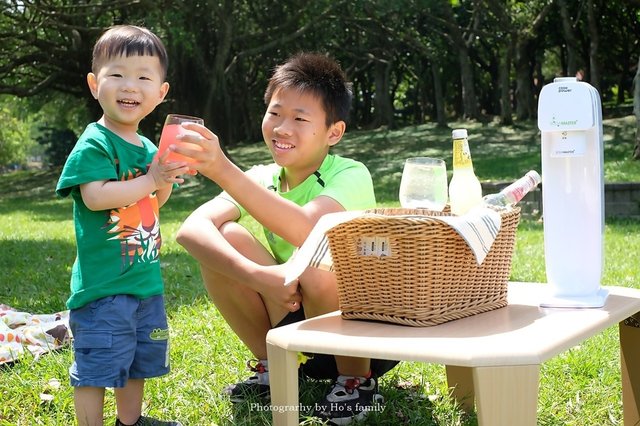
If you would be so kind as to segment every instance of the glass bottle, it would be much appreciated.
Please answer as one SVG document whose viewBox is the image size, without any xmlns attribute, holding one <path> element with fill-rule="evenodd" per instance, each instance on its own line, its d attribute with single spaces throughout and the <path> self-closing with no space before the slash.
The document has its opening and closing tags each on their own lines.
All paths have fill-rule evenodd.
<svg viewBox="0 0 640 426">
<path fill-rule="evenodd" d="M 487 205 L 498 207 L 509 207 L 515 205 L 529 192 L 535 188 L 541 181 L 541 177 L 537 171 L 531 170 L 522 177 L 497 193 L 490 194 L 483 197 L 483 202 Z"/>
<path fill-rule="evenodd" d="M 472 208 L 482 203 L 482 190 L 480 182 L 474 172 L 468 141 L 467 129 L 456 129 L 452 131 L 453 147 L 453 173 L 449 188 L 449 196 L 451 212 L 455 215 L 460 215 L 464 214 Z"/>
</svg>

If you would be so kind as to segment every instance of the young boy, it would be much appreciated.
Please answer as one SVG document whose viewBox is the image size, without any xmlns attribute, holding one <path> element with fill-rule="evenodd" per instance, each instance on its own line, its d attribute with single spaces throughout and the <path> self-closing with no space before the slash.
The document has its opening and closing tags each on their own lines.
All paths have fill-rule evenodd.
<svg viewBox="0 0 640 426">
<path fill-rule="evenodd" d="M 373 184 L 368 169 L 359 162 L 329 154 L 329 149 L 340 141 L 345 131 L 352 98 L 351 88 L 339 64 L 320 54 L 303 53 L 294 56 L 274 71 L 265 93 L 266 113 L 261 126 L 264 140 L 276 163 L 269 166 L 255 166 L 245 174 L 222 153 L 216 136 L 205 127 L 194 125 L 184 126 L 200 133 L 200 137 L 184 137 L 185 141 L 199 144 L 202 152 L 174 145 L 170 148 L 198 160 L 190 166 L 217 183 L 225 192 L 195 210 L 184 222 L 176 238 L 199 262 L 204 283 L 211 298 L 230 326 L 256 358 L 254 366 L 247 364 L 256 374 L 246 381 L 228 387 L 226 391 L 235 403 L 250 395 L 269 397 L 268 367 L 265 337 L 270 328 L 302 320 L 338 309 L 337 287 L 335 274 L 309 267 L 300 278 L 298 285 L 284 286 L 285 263 L 296 248 L 302 244 L 320 217 L 326 213 L 375 207 Z M 383 399 L 378 393 L 378 377 L 393 367 L 396 362 L 316 355 L 300 368 L 308 377 L 335 380 L 332 388 L 324 400 L 316 404 L 316 415 L 337 424 L 345 424 L 366 414 L 366 409 Z M 236 221 L 248 213 L 263 226 L 271 252 Z"/>
<path fill-rule="evenodd" d="M 95 123 L 89 124 L 79 139 L 67 160 L 56 188 L 57 195 L 73 197 L 77 256 L 71 275 L 71 295 L 67 302 L 74 341 L 74 362 L 69 370 L 74 393 L 76 415 L 79 425 L 103 425 L 104 387 L 114 387 L 117 409 L 116 425 L 180 425 L 141 416 L 144 379 L 169 373 L 168 328 L 163 299 L 163 287 L 159 259 L 161 240 L 159 224 L 159 209 L 169 197 L 174 183 L 182 183 L 178 175 L 189 172 L 186 163 L 166 163 L 166 154 L 153 161 L 157 148 L 150 140 L 138 134 L 138 125 L 166 96 L 170 85 L 165 81 L 168 63 L 166 50 L 159 38 L 147 29 L 133 26 L 115 26 L 106 31 L 94 45 L 92 71 L 87 76 L 88 87 L 103 109 L 103 116 Z"/>
</svg>

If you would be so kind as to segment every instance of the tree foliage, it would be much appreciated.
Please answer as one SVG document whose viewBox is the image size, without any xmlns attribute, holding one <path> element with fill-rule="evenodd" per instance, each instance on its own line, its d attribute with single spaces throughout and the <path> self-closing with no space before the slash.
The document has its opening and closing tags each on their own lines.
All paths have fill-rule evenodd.
<svg viewBox="0 0 640 426">
<path fill-rule="evenodd" d="M 0 167 L 8 165 L 20 165 L 26 162 L 31 143 L 29 136 L 29 128 L 27 124 L 16 117 L 4 102 L 0 104 L 0 133 Z"/>
<path fill-rule="evenodd" d="M 637 124 L 636 133 L 635 145 L 634 149 L 633 158 L 640 161 L 640 58 L 639 58 L 635 76 L 634 79 L 634 96 L 633 109 Z"/>
<path fill-rule="evenodd" d="M 36 139 L 39 144 L 44 146 L 48 165 L 55 166 L 63 166 L 69 154 L 76 142 L 78 137 L 71 129 L 61 129 L 53 127 L 39 127 L 40 134 Z"/>
<path fill-rule="evenodd" d="M 433 121 L 443 125 L 455 118 L 487 120 L 498 116 L 503 123 L 536 118 L 537 94 L 552 78 L 583 72 L 584 78 L 600 90 L 606 112 L 631 102 L 635 70 L 640 50 L 640 0 L 393 0 L 323 0 L 310 2 L 301 0 L 185 0 L 180 2 L 141 0 L 85 1 L 68 0 L 30 1 L 4 0 L 0 20 L 0 93 L 29 98 L 35 111 L 64 94 L 64 102 L 72 102 L 89 112 L 85 116 L 97 118 L 101 110 L 86 88 L 85 76 L 90 67 L 91 47 L 101 32 L 111 24 L 128 23 L 148 26 L 164 40 L 170 53 L 169 94 L 167 101 L 142 123 L 144 133 L 156 137 L 163 116 L 170 111 L 202 116 L 208 126 L 221 136 L 223 144 L 260 140 L 260 123 L 264 108 L 262 97 L 271 68 L 299 50 L 325 51 L 341 62 L 354 85 L 355 97 L 351 128 L 394 127 Z M 72 124 L 58 126 L 76 130 Z"/>
</svg>

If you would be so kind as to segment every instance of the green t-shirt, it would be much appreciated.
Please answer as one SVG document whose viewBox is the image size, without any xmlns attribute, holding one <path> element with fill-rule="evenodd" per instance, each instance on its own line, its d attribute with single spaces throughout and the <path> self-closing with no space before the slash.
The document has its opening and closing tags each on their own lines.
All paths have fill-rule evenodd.
<svg viewBox="0 0 640 426">
<path fill-rule="evenodd" d="M 56 188 L 56 193 L 63 197 L 71 195 L 73 202 L 73 212 L 77 250 L 77 256 L 72 269 L 71 282 L 71 295 L 67 302 L 68 309 L 78 308 L 94 300 L 111 295 L 124 294 L 145 298 L 163 293 L 163 283 L 160 270 L 159 254 L 162 242 L 160 233 L 159 208 L 156 196 L 152 194 L 130 205 L 111 210 L 90 211 L 82 200 L 79 185 L 99 180 L 126 181 L 144 174 L 158 148 L 148 139 L 141 135 L 142 147 L 132 145 L 98 123 L 90 123 L 77 142 L 66 162 Z"/>
<path fill-rule="evenodd" d="M 329 154 L 324 160 L 319 169 L 299 185 L 287 192 L 281 192 L 280 179 L 282 168 L 276 164 L 254 166 L 245 173 L 263 186 L 275 191 L 282 197 L 302 206 L 319 196 L 326 196 L 330 197 L 339 203 L 347 210 L 360 210 L 374 208 L 376 203 L 371 175 L 364 164 L 351 159 Z M 268 243 L 276 259 L 280 263 L 286 262 L 297 248 L 266 228 L 263 228 Z M 238 206 L 241 216 L 246 214 L 246 210 L 230 197 L 227 193 L 223 192 L 219 196 L 229 200 Z"/>
</svg>

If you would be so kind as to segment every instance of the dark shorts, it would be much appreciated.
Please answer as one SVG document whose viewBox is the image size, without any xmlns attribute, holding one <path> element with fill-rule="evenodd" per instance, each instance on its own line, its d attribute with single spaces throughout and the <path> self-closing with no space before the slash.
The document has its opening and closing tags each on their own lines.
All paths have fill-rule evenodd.
<svg viewBox="0 0 640 426">
<path fill-rule="evenodd" d="M 143 300 L 127 295 L 117 295 L 96 300 L 78 309 L 70 310 L 69 324 L 73 334 L 74 361 L 69 369 L 71 386 L 113 387 L 124 387 L 129 379 L 141 379 L 160 376 L 169 373 L 169 336 L 163 296 L 154 296 Z"/>
<path fill-rule="evenodd" d="M 334 356 L 327 354 L 306 354 L 313 356 L 300 366 L 300 372 L 308 377 L 319 380 L 333 380 L 339 376 Z M 371 367 L 372 375 L 376 377 L 380 377 L 384 374 L 389 371 L 397 365 L 400 361 L 375 359 L 371 359 Z M 275 326 L 278 327 L 290 324 L 304 320 L 305 316 L 303 306 L 299 310 L 288 314 Z"/>
</svg>

